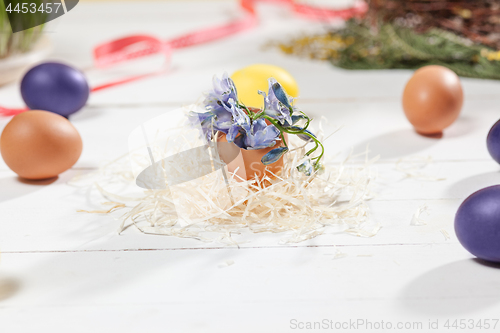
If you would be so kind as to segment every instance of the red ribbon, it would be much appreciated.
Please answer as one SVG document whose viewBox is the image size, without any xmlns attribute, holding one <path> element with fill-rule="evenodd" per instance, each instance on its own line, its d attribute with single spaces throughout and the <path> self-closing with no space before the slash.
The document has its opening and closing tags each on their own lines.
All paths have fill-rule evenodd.
<svg viewBox="0 0 500 333">
<path fill-rule="evenodd" d="M 7 108 L 0 106 L 0 115 L 5 116 L 14 116 L 18 114 L 30 110 L 27 108 Z"/>
<path fill-rule="evenodd" d="M 317 21 L 325 21 L 335 19 L 341 19 L 345 20 L 354 17 L 359 17 L 365 14 L 367 10 L 367 6 L 365 2 L 360 2 L 356 5 L 350 8 L 337 10 L 311 6 L 295 3 L 295 0 L 240 0 L 241 7 L 246 13 L 246 17 L 229 23 L 192 32 L 170 40 L 163 41 L 151 36 L 145 35 L 130 36 L 102 44 L 96 47 L 94 51 L 94 58 L 96 67 L 102 67 L 124 61 L 162 52 L 169 58 L 172 50 L 201 44 L 220 39 L 240 32 L 252 28 L 257 25 L 258 19 L 255 4 L 261 2 L 285 4 L 291 6 L 293 11 L 309 19 Z"/>
<path fill-rule="evenodd" d="M 163 53 L 168 62 L 171 56 L 172 50 L 210 42 L 253 28 L 258 24 L 258 18 L 256 10 L 256 3 L 260 2 L 284 4 L 290 6 L 294 12 L 308 19 L 318 21 L 326 21 L 334 19 L 346 20 L 355 17 L 362 17 L 368 9 L 366 2 L 361 2 L 350 8 L 337 10 L 311 6 L 297 3 L 293 0 L 241 0 L 240 4 L 245 13 L 245 17 L 228 23 L 192 32 L 170 40 L 164 41 L 148 35 L 137 35 L 129 36 L 101 44 L 95 48 L 93 54 L 96 68 L 102 68 L 123 62 L 155 54 Z M 163 73 L 167 70 L 163 69 L 155 72 L 126 78 L 94 87 L 90 90 L 93 92 Z M 25 111 L 28 109 L 10 109 L 0 107 L 0 115 L 11 116 Z"/>
</svg>

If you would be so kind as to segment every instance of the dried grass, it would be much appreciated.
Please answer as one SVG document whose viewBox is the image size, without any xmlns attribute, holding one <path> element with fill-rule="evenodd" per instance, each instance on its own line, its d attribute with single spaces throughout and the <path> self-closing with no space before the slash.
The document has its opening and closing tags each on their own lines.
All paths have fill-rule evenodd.
<svg viewBox="0 0 500 333">
<path fill-rule="evenodd" d="M 416 211 L 412 217 L 410 224 L 412 226 L 422 226 L 427 224 L 427 223 L 422 217 L 423 214 L 429 215 L 429 208 L 428 206 L 425 202 L 424 204 L 418 207 Z"/>
</svg>

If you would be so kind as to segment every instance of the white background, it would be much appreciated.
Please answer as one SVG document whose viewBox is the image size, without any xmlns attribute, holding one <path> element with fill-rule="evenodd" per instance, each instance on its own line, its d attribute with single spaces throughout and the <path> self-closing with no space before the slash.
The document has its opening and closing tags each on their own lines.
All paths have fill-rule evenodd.
<svg viewBox="0 0 500 333">
<path fill-rule="evenodd" d="M 500 269 L 479 263 L 458 243 L 453 230 L 454 213 L 463 199 L 480 188 L 500 183 L 499 167 L 489 156 L 484 142 L 490 126 L 500 117 L 500 82 L 462 78 L 465 100 L 462 115 L 440 140 L 415 135 L 401 108 L 401 94 L 412 71 L 348 71 L 335 68 L 328 63 L 303 60 L 283 55 L 274 49 L 262 50 L 270 40 L 284 40 L 306 32 L 323 31 L 324 25 L 296 18 L 286 7 L 259 5 L 260 25 L 255 29 L 215 42 L 178 51 L 172 56 L 171 73 L 92 94 L 86 107 L 70 119 L 82 136 L 85 149 L 78 163 L 49 185 L 23 182 L 0 160 L 0 332 L 294 332 L 292 321 L 303 322 L 365 320 L 376 322 L 422 322 L 423 329 L 398 331 L 430 331 L 428 322 L 438 320 L 441 330 L 448 319 L 500 319 Z M 88 191 L 66 184 L 73 176 L 93 171 L 101 164 L 127 152 L 127 135 L 140 123 L 198 99 L 210 87 L 212 75 L 235 70 L 253 63 L 269 63 L 285 67 L 298 81 L 301 91 L 298 106 L 318 119 L 324 115 L 331 123 L 327 130 L 343 124 L 343 129 L 326 141 L 330 156 L 353 148 L 360 153 L 369 144 L 372 156 L 380 155 L 376 198 L 370 202 L 371 218 L 383 227 L 372 239 L 332 233 L 295 245 L 278 245 L 281 235 L 248 235 L 249 241 L 237 249 L 219 244 L 143 234 L 131 227 L 118 236 L 119 221 L 110 216 L 77 213 L 77 209 L 100 209 L 99 203 L 89 200 Z M 91 49 L 97 44 L 129 34 L 147 33 L 164 39 L 236 18 L 241 12 L 234 2 L 138 2 L 82 3 L 47 29 L 54 46 L 53 58 L 88 70 L 92 65 Z M 398 159 L 414 156 L 432 156 L 433 162 L 423 171 L 443 181 L 408 179 L 394 168 Z M 148 63 L 131 64 L 103 72 L 86 70 L 92 86 L 118 76 L 151 69 L 162 60 L 156 58 Z M 0 104 L 15 107 L 23 106 L 17 83 L 0 88 Z M 423 203 L 430 207 L 425 226 L 410 226 L 411 217 Z M 0 130 L 10 119 L 0 118 Z M 360 325 L 356 332 L 371 331 Z M 223 265 L 230 259 L 234 265 Z"/>
</svg>

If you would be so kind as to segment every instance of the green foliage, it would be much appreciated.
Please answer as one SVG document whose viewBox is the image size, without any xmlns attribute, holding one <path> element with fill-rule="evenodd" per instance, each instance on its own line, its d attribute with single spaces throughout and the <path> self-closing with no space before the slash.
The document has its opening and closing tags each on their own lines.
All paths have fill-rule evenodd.
<svg viewBox="0 0 500 333">
<path fill-rule="evenodd" d="M 344 28 L 324 35 L 301 37 L 279 46 L 283 52 L 318 59 L 329 60 L 336 66 L 348 69 L 380 69 L 403 68 L 413 69 L 428 65 L 441 65 L 449 68 L 461 76 L 494 79 L 500 79 L 500 52 L 481 44 L 475 43 L 468 39 L 460 37 L 451 32 L 436 28 L 432 28 L 423 33 L 419 33 L 409 28 L 405 28 L 392 23 L 378 23 L 377 28 L 355 20 L 349 20 Z"/>
<path fill-rule="evenodd" d="M 392 23 L 380 25 L 380 30 L 375 32 L 366 26 L 357 24 L 353 22 L 349 22 L 346 28 L 339 32 L 344 39 L 351 37 L 354 42 L 346 47 L 338 53 L 338 57 L 331 59 L 332 63 L 343 68 L 358 69 L 409 68 L 415 68 L 433 64 L 445 66 L 453 70 L 458 74 L 463 76 L 500 79 L 500 63 L 496 58 L 496 51 L 487 47 L 473 43 L 467 39 L 461 38 L 452 33 L 435 28 L 431 29 L 425 33 L 419 34 L 408 28 L 395 27 Z"/>
</svg>

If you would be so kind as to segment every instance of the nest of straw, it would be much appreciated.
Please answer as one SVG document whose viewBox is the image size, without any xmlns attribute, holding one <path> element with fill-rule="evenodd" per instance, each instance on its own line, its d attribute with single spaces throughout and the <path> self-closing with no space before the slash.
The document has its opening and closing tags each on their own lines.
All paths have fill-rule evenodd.
<svg viewBox="0 0 500 333">
<path fill-rule="evenodd" d="M 104 166 L 96 173 L 74 180 L 72 184 L 79 184 L 84 179 L 91 180 L 93 186 L 105 200 L 109 208 L 84 212 L 103 214 L 115 214 L 121 221 L 119 233 L 132 226 L 144 233 L 197 239 L 206 242 L 216 241 L 230 245 L 239 244 L 241 235 L 245 233 L 281 233 L 280 243 L 294 243 L 304 241 L 325 233 L 346 233 L 363 237 L 370 237 L 376 234 L 380 226 L 371 224 L 367 202 L 373 197 L 370 188 L 376 175 L 371 166 L 375 161 L 366 159 L 365 164 L 350 164 L 349 159 L 339 162 L 324 162 L 324 170 L 307 176 L 297 171 L 296 166 L 301 164 L 307 146 L 299 139 L 291 138 L 288 143 L 292 150 L 284 156 L 284 168 L 279 176 L 244 181 L 232 173 L 226 180 L 221 175 L 222 170 L 216 170 L 199 178 L 160 190 L 140 190 L 135 184 L 135 178 L 128 160 L 134 155 L 126 155 Z M 129 188 L 135 188 L 135 195 L 123 195 Z M 187 170 L 191 166 L 181 166 Z"/>
</svg>

